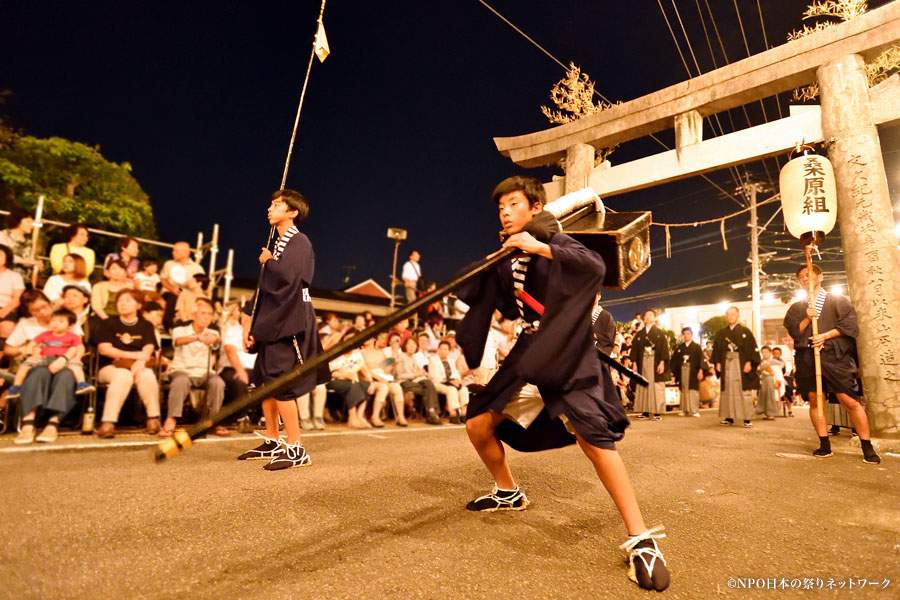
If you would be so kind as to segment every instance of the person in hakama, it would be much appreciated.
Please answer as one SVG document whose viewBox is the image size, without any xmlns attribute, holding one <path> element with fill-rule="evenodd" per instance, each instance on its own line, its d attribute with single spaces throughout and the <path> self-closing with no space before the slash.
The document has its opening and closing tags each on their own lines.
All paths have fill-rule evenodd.
<svg viewBox="0 0 900 600">
<path fill-rule="evenodd" d="M 823 394 L 833 393 L 848 415 L 859 436 L 865 462 L 869 464 L 880 464 L 880 458 L 872 447 L 869 426 L 857 378 L 858 367 L 855 358 L 855 339 L 859 333 L 857 314 L 849 300 L 845 296 L 826 293 L 821 286 L 823 279 L 821 269 L 813 264 L 811 277 L 805 264 L 797 270 L 797 277 L 802 289 L 808 289 L 810 276 L 813 280 L 815 301 L 813 306 L 810 299 L 802 300 L 791 305 L 784 318 L 784 326 L 794 340 L 795 360 L 795 385 L 800 396 L 809 401 L 810 418 L 820 442 L 819 448 L 812 454 L 821 458 L 833 456 L 824 418 L 818 417 L 814 352 L 813 347 L 820 347 L 820 357 Z M 818 318 L 818 335 L 812 335 L 811 320 L 814 316 Z"/>
<path fill-rule="evenodd" d="M 462 287 L 457 296 L 471 307 L 457 330 L 457 339 L 469 364 L 479 364 L 495 308 L 507 319 L 523 318 L 526 326 L 501 366 L 485 387 L 471 397 L 467 414 L 466 428 L 470 441 L 494 479 L 494 490 L 469 502 L 465 508 L 472 511 L 525 510 L 530 502 L 513 477 L 507 460 L 504 443 L 519 451 L 538 451 L 577 443 L 594 467 L 621 514 L 629 537 L 622 547 L 629 555 L 629 577 L 644 588 L 661 590 L 668 586 L 670 576 L 656 540 L 664 536 L 662 527 L 646 528 L 630 479 L 614 444 L 623 438 L 628 419 L 609 376 L 592 346 L 591 309 L 606 268 L 600 256 L 561 232 L 555 217 L 543 210 L 545 195 L 541 181 L 530 177 L 511 177 L 500 183 L 491 195 L 507 238 L 503 247 L 516 247 L 522 251 Z M 545 307 L 542 314 L 515 293 L 522 290 Z"/>
<path fill-rule="evenodd" d="M 760 388 L 756 410 L 757 414 L 763 414 L 763 420 L 774 420 L 778 410 L 778 399 L 780 395 L 779 390 L 776 386 L 778 382 L 776 370 L 780 371 L 780 367 L 772 358 L 771 348 L 768 346 L 761 347 L 761 361 L 758 367 L 758 371 L 760 379 Z"/>
<path fill-rule="evenodd" d="M 682 332 L 683 342 L 674 349 L 671 361 L 671 368 L 676 382 L 679 386 L 681 397 L 681 415 L 686 416 L 700 417 L 699 408 L 699 391 L 700 383 L 703 379 L 703 369 L 704 361 L 701 347 L 693 339 L 693 331 L 688 327 L 683 327 Z"/>
<path fill-rule="evenodd" d="M 731 425 L 737 420 L 743 421 L 744 427 L 752 427 L 751 419 L 754 413 L 753 398 L 755 390 L 759 389 L 759 376 L 756 369 L 760 362 L 760 358 L 755 338 L 750 330 L 739 322 L 740 315 L 738 307 L 731 306 L 726 312 L 727 326 L 717 333 L 713 346 L 713 361 L 721 378 L 721 396 L 719 410 L 722 425 Z"/>
<path fill-rule="evenodd" d="M 263 386 L 321 352 L 321 345 L 309 289 L 314 273 L 314 255 L 310 240 L 296 227 L 308 217 L 309 207 L 304 195 L 292 190 L 279 190 L 272 195 L 267 213 L 269 224 L 275 228 L 279 236 L 274 251 L 263 247 L 258 260 L 264 267 L 261 271 L 256 302 L 247 302 L 241 317 L 245 347 L 256 350 L 257 356 L 250 380 L 255 386 Z M 331 378 L 326 365 L 292 382 L 288 387 L 261 402 L 266 425 L 266 436 L 263 444 L 240 455 L 238 460 L 269 460 L 264 468 L 271 471 L 309 465 L 312 461 L 301 443 L 301 429 L 297 399 Z M 284 425 L 288 441 L 282 441 L 279 436 L 279 416 Z M 252 314 L 254 303 L 257 310 L 255 321 Z"/>
<path fill-rule="evenodd" d="M 661 413 L 665 411 L 665 386 L 671 375 L 669 369 L 670 352 L 668 338 L 656 324 L 656 311 L 649 309 L 643 313 L 644 327 L 637 332 L 633 338 L 630 355 L 636 370 L 648 380 L 649 386 L 637 388 L 634 405 L 635 412 L 639 412 L 637 419 L 651 419 L 657 421 L 661 420 Z"/>
</svg>

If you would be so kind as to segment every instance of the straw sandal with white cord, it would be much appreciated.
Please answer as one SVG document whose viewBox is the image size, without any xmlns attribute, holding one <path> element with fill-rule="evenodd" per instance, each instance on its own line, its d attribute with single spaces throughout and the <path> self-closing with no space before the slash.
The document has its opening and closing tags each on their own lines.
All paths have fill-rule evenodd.
<svg viewBox="0 0 900 600">
<path fill-rule="evenodd" d="M 655 540 L 665 538 L 664 527 L 660 525 L 646 531 L 638 535 L 631 537 L 619 547 L 626 552 L 629 566 L 628 577 L 644 589 L 662 591 L 666 589 L 670 582 L 670 576 L 666 565 L 666 561 Z"/>
</svg>

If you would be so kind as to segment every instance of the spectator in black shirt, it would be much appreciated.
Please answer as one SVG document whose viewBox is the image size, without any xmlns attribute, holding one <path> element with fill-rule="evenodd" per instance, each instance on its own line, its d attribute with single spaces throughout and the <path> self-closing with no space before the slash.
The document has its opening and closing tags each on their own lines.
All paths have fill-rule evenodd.
<svg viewBox="0 0 900 600">
<path fill-rule="evenodd" d="M 100 369 L 98 373 L 98 382 L 108 385 L 101 426 L 96 432 L 101 439 L 114 437 L 116 424 L 121 409 L 132 387 L 136 386 L 139 395 L 146 408 L 148 434 L 157 434 L 160 429 L 159 387 L 156 375 L 152 369 L 154 350 L 158 347 L 154 326 L 138 314 L 142 304 L 141 292 L 130 289 L 123 289 L 118 294 L 116 305 L 118 315 L 99 322 L 92 341 L 97 344 L 100 357 Z"/>
</svg>

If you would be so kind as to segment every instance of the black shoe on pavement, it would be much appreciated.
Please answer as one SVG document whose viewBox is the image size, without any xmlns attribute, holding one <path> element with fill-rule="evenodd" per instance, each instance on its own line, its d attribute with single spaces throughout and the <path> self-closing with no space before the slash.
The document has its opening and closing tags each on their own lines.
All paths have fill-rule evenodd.
<svg viewBox="0 0 900 600">
<path fill-rule="evenodd" d="M 263 468 L 270 471 L 282 470 L 297 467 L 309 466 L 311 463 L 311 459 L 303 446 L 298 443 L 292 445 L 290 444 L 282 443 L 284 450 Z"/>
<path fill-rule="evenodd" d="M 840 427 L 838 426 L 832 426 L 829 430 L 829 432 L 828 432 L 830 436 L 839 436 L 840 434 Z"/>
<path fill-rule="evenodd" d="M 491 493 L 477 498 L 466 505 L 467 510 L 473 511 L 490 512 L 494 512 L 502 510 L 511 510 L 518 511 L 525 510 L 530 502 L 525 495 L 518 487 L 514 490 L 500 490 L 495 486 Z"/>
<path fill-rule="evenodd" d="M 439 418 L 434 409 L 429 409 L 427 413 L 426 419 L 426 423 L 430 425 L 442 425 L 441 419 Z"/>
<path fill-rule="evenodd" d="M 833 451 L 829 448 L 827 449 L 819 447 L 816 451 L 813 452 L 813 456 L 819 458 L 824 458 L 833 456 Z"/>
<path fill-rule="evenodd" d="M 880 464 L 881 462 L 879 455 L 872 450 L 870 453 L 864 451 L 863 462 L 870 464 Z"/>
<path fill-rule="evenodd" d="M 454 415 L 449 418 L 449 423 L 457 425 L 461 424 L 460 416 Z"/>
<path fill-rule="evenodd" d="M 236 458 L 239 460 L 271 460 L 280 454 L 285 452 L 278 440 L 274 440 L 266 437 L 264 443 L 255 448 L 245 452 Z"/>
</svg>

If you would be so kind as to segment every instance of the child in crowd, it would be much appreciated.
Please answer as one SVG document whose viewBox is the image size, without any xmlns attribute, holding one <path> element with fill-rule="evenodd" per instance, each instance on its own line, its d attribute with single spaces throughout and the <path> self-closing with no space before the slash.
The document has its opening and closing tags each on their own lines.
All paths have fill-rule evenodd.
<svg viewBox="0 0 900 600">
<path fill-rule="evenodd" d="M 136 289 L 143 291 L 147 291 L 156 292 L 161 281 L 160 276 L 158 273 L 159 265 L 158 261 L 153 258 L 147 258 L 141 261 L 141 270 L 133 276 L 134 284 Z"/>
<path fill-rule="evenodd" d="M 30 358 L 22 363 L 15 375 L 14 383 L 10 388 L 7 398 L 18 398 L 23 384 L 30 369 L 35 366 L 49 366 L 58 359 L 63 358 L 67 363 L 63 366 L 69 369 L 74 375 L 76 382 L 75 394 L 80 395 L 94 391 L 95 387 L 86 382 L 81 358 L 84 354 L 84 346 L 81 337 L 69 330 L 77 321 L 76 315 L 71 311 L 61 307 L 53 312 L 50 322 L 50 329 L 39 334 L 33 341 L 34 346 Z"/>
</svg>

